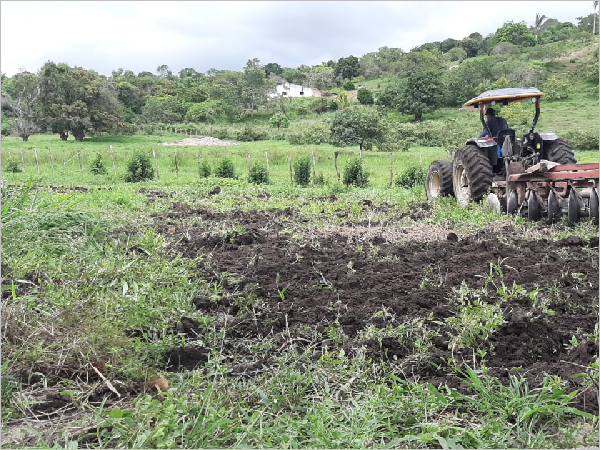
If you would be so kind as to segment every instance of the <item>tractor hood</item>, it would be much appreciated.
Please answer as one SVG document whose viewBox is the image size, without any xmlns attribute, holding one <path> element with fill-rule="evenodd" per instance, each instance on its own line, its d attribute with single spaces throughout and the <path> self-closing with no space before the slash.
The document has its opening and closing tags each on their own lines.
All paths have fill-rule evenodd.
<svg viewBox="0 0 600 450">
<path fill-rule="evenodd" d="M 507 105 L 513 102 L 525 100 L 531 98 L 539 98 L 545 95 L 536 88 L 530 87 L 528 88 L 509 88 L 497 89 L 486 91 L 465 103 L 462 108 L 472 107 L 473 108 L 477 108 L 481 103 L 490 104 L 491 102 L 495 102 L 499 104 Z"/>
</svg>

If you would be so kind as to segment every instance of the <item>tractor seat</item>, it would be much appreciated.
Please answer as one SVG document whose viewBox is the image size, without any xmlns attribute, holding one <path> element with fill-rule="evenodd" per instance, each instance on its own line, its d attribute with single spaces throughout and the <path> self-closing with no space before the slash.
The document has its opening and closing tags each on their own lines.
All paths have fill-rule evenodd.
<svg viewBox="0 0 600 450">
<path fill-rule="evenodd" d="M 501 130 L 499 131 L 496 137 L 496 141 L 498 145 L 499 146 L 504 147 L 504 142 L 507 137 L 510 141 L 513 150 L 514 148 L 515 150 L 515 145 L 516 139 L 515 134 L 515 130 L 513 129 L 507 128 L 509 129 Z M 512 154 L 510 155 L 505 155 L 504 149 L 502 153 L 504 157 L 505 156 L 512 156 Z"/>
</svg>

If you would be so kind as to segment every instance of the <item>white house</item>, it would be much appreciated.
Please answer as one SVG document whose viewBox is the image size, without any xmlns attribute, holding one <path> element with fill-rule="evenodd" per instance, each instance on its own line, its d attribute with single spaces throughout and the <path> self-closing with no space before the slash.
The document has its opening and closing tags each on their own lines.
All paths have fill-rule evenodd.
<svg viewBox="0 0 600 450">
<path fill-rule="evenodd" d="M 273 98 L 281 96 L 286 97 L 321 97 L 322 93 L 320 90 L 295 84 L 289 83 L 283 83 L 276 86 L 276 92 L 269 94 L 270 97 Z"/>
</svg>

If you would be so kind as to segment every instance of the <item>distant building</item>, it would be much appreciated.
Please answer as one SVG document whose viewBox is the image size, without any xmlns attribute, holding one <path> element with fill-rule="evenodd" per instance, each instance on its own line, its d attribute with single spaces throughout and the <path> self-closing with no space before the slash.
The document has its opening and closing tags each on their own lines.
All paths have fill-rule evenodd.
<svg viewBox="0 0 600 450">
<path fill-rule="evenodd" d="M 280 96 L 287 97 L 321 97 L 322 93 L 320 90 L 312 88 L 290 83 L 285 83 L 277 85 L 276 92 L 268 95 L 272 98 Z"/>
</svg>

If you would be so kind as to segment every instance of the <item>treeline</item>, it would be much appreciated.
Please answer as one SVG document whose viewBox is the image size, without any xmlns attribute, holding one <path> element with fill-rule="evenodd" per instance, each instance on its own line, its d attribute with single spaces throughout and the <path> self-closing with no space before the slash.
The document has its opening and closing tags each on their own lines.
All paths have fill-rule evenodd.
<svg viewBox="0 0 600 450">
<path fill-rule="evenodd" d="M 507 22 L 494 33 L 484 37 L 479 33 L 473 33 L 461 40 L 449 39 L 424 44 L 407 52 L 399 48 L 383 47 L 359 58 L 352 55 L 318 65 L 287 68 L 273 62 L 262 65 L 258 59 L 250 59 L 242 71 L 210 70 L 203 74 L 190 67 L 173 74 L 167 65 L 158 66 L 156 73 L 117 69 L 108 77 L 80 67 L 72 67 L 65 63 L 46 62 L 36 73 L 23 71 L 9 78 L 2 73 L 2 135 L 13 134 L 26 140 L 35 132 L 54 132 L 65 141 L 70 134 L 78 141 L 83 140 L 86 134 L 102 132 L 133 133 L 145 124 L 191 124 L 225 122 L 233 123 L 252 118 L 261 109 L 270 113 L 295 114 L 322 113 L 350 106 L 351 102 L 343 90 L 355 90 L 355 81 L 383 77 L 393 80 L 385 88 L 375 91 L 359 88 L 357 101 L 364 105 L 373 105 L 384 111 L 394 110 L 411 115 L 418 121 L 427 113 L 441 106 L 455 106 L 485 89 L 514 85 L 547 87 L 559 96 L 568 90 L 569 80 L 548 79 L 542 59 L 559 56 L 562 52 L 561 42 L 568 40 L 590 41 L 593 37 L 595 14 L 578 18 L 578 25 L 547 18 L 538 14 L 533 24 Z M 286 81 L 319 89 L 325 92 L 325 97 L 311 100 L 309 108 L 304 103 L 294 110 L 294 105 L 280 97 L 269 97 L 276 85 Z M 576 73 L 585 80 L 598 82 L 598 62 L 582 66 Z"/>
</svg>

